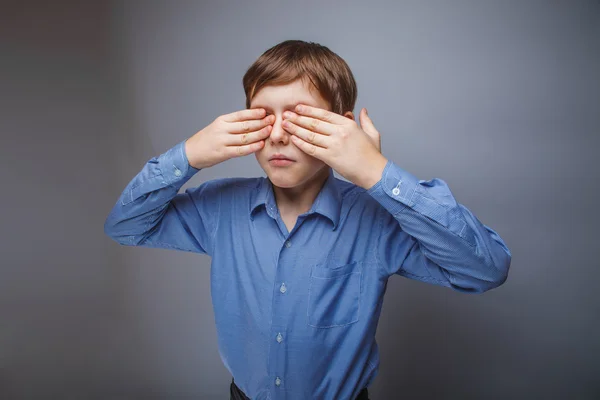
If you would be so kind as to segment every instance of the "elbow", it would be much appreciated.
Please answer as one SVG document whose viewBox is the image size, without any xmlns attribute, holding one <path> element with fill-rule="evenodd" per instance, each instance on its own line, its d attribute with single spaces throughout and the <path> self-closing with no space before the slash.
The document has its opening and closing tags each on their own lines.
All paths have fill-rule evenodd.
<svg viewBox="0 0 600 400">
<path fill-rule="evenodd" d="M 104 234 L 111 239 L 119 244 L 124 244 L 117 234 L 114 224 L 112 224 L 107 218 L 107 220 L 104 224 Z"/>
<path fill-rule="evenodd" d="M 485 281 L 481 287 L 480 293 L 496 288 L 504 284 L 508 278 L 509 268 L 510 270 L 511 256 L 509 253 L 498 262 L 493 262 L 487 263 L 487 270 L 490 271 L 489 279 Z"/>
<path fill-rule="evenodd" d="M 110 214 L 106 219 L 104 223 L 103 229 L 105 235 L 112 239 L 114 235 L 114 224 L 112 220 Z"/>
<path fill-rule="evenodd" d="M 485 271 L 488 271 L 487 275 L 480 288 L 480 293 L 496 288 L 502 285 L 507 281 L 512 258 L 510 251 L 506 248 L 501 251 L 496 252 L 495 257 L 481 262 L 485 267 Z"/>
<path fill-rule="evenodd" d="M 510 252 L 508 250 L 500 252 L 501 256 L 502 257 L 498 257 L 495 262 L 492 260 L 490 268 L 495 272 L 493 283 L 493 288 L 500 286 L 506 282 L 509 273 L 512 257 Z"/>
<path fill-rule="evenodd" d="M 110 216 L 105 220 L 103 230 L 104 230 L 104 234 L 113 239 L 114 225 L 110 220 Z"/>
<path fill-rule="evenodd" d="M 454 290 L 462 293 L 471 294 L 479 294 L 483 293 L 500 286 L 506 281 L 506 277 L 501 278 L 489 281 L 485 280 L 481 280 L 473 281 L 470 285 L 464 284 L 460 286 L 454 283 L 450 283 L 450 287 Z"/>
<path fill-rule="evenodd" d="M 482 261 L 478 262 L 479 268 L 476 268 L 477 273 L 473 274 L 474 273 L 468 274 L 472 277 L 466 280 L 463 276 L 462 280 L 455 275 L 450 281 L 450 286 L 453 290 L 469 294 L 480 294 L 503 285 L 507 281 L 511 260 L 511 255 L 506 253 L 506 256 L 502 258 L 500 262 L 487 261 L 487 262 Z M 482 274 L 483 270 L 486 272 Z"/>
<path fill-rule="evenodd" d="M 485 283 L 486 284 L 482 285 L 482 289 L 481 291 L 482 293 L 489 290 L 494 289 L 504 284 L 506 281 L 508 277 L 508 271 L 505 272 L 497 275 L 493 280 L 485 282 Z"/>
<path fill-rule="evenodd" d="M 118 222 L 113 221 L 110 214 L 105 221 L 103 226 L 104 234 L 111 239 L 117 243 L 121 245 L 132 245 L 130 243 L 125 240 L 129 237 L 120 234 L 117 228 Z"/>
<path fill-rule="evenodd" d="M 117 243 L 124 246 L 140 246 L 144 244 L 146 240 L 148 235 L 140 235 L 133 233 L 126 223 L 122 221 L 116 221 L 112 220 L 109 215 L 104 224 L 104 234 Z"/>
<path fill-rule="evenodd" d="M 117 222 L 112 217 L 112 211 L 107 217 L 104 223 L 103 229 L 105 235 L 114 240 L 117 240 L 118 235 L 116 227 L 117 226 Z"/>
</svg>

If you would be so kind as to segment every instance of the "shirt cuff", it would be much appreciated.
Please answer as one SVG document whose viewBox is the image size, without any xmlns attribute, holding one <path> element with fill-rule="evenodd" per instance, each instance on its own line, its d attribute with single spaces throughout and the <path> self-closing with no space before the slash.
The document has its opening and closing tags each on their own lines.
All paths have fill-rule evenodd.
<svg viewBox="0 0 600 400">
<path fill-rule="evenodd" d="M 160 156 L 159 163 L 163 177 L 166 183 L 170 185 L 176 183 L 183 185 L 187 181 L 200 170 L 190 165 L 185 150 L 185 143 L 186 139 L 176 145 Z"/>
<path fill-rule="evenodd" d="M 367 193 L 371 195 L 375 199 L 393 215 L 398 214 L 408 207 L 412 207 L 415 205 L 413 198 L 420 180 L 416 176 L 403 169 L 389 159 L 382 173 L 382 177 L 377 183 L 367 190 Z"/>
</svg>

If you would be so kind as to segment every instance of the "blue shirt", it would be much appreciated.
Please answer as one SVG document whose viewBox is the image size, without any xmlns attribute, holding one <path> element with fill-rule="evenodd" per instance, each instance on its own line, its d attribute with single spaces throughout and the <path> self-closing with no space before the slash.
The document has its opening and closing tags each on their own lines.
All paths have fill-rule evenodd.
<svg viewBox="0 0 600 400">
<path fill-rule="evenodd" d="M 189 165 L 183 141 L 161 155 L 150 159 L 124 190 L 107 218 L 104 228 L 107 235 L 122 245 L 172 249 L 206 254 L 212 257 L 210 273 L 212 296 L 220 357 L 242 391 L 252 399 L 354 399 L 361 389 L 370 385 L 378 372 L 379 356 L 375 335 L 388 278 L 394 274 L 467 293 L 480 293 L 499 286 L 506 281 L 512 254 L 498 234 L 483 224 L 464 206 L 457 203 L 446 183 L 442 179 L 420 180 L 391 161 L 387 163 L 380 181 L 368 190 L 335 177 L 332 171 L 308 212 L 299 215 L 295 226 L 289 233 L 279 213 L 270 181 L 266 178 L 225 178 L 206 181 L 179 194 L 179 188 L 200 170 Z"/>
</svg>

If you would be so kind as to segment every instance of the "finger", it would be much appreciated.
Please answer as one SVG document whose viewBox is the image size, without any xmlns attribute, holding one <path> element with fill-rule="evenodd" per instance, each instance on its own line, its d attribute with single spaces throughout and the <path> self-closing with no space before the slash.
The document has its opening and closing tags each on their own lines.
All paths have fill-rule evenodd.
<svg viewBox="0 0 600 400">
<path fill-rule="evenodd" d="M 228 153 L 230 158 L 237 157 L 245 156 L 246 155 L 251 154 L 261 149 L 264 145 L 264 140 L 262 140 L 257 142 L 246 145 L 236 146 L 230 146 L 226 147 Z"/>
<path fill-rule="evenodd" d="M 313 157 L 323 160 L 323 153 L 325 149 L 314 145 L 303 140 L 299 136 L 292 135 L 291 138 L 295 145 L 301 150 L 307 154 Z"/>
<path fill-rule="evenodd" d="M 256 120 L 249 120 L 234 122 L 228 124 L 227 131 L 231 133 L 247 133 L 252 131 L 256 131 L 268 125 L 273 123 L 275 118 L 272 114 L 264 118 Z"/>
<path fill-rule="evenodd" d="M 365 108 L 364 107 L 359 115 L 361 129 L 371 136 L 371 137 L 375 137 L 380 135 L 376 128 L 375 127 L 372 120 L 368 115 Z"/>
<path fill-rule="evenodd" d="M 225 142 L 225 146 L 236 146 L 250 144 L 257 141 L 265 139 L 269 136 L 272 129 L 272 125 L 268 125 L 257 131 L 252 132 L 227 135 Z"/>
<path fill-rule="evenodd" d="M 265 110 L 262 108 L 255 108 L 251 109 L 247 109 L 241 110 L 228 114 L 223 115 L 222 117 L 225 122 L 235 122 L 247 120 L 251 120 L 263 118 L 265 114 Z"/>
<path fill-rule="evenodd" d="M 306 129 L 295 124 L 289 121 L 284 121 L 284 129 L 289 132 L 293 135 L 300 137 L 304 141 L 313 144 L 320 147 L 327 148 L 328 144 L 329 137 L 311 130 Z"/>
<path fill-rule="evenodd" d="M 334 125 L 325 121 L 310 117 L 303 116 L 290 112 L 286 112 L 284 116 L 285 116 L 286 120 L 291 121 L 297 125 L 318 133 L 329 136 L 335 133 L 338 128 Z"/>
<path fill-rule="evenodd" d="M 313 118 L 333 124 L 338 125 L 343 125 L 347 123 L 350 119 L 334 112 L 319 108 L 302 104 L 298 104 L 295 109 L 297 114 L 302 115 Z"/>
</svg>

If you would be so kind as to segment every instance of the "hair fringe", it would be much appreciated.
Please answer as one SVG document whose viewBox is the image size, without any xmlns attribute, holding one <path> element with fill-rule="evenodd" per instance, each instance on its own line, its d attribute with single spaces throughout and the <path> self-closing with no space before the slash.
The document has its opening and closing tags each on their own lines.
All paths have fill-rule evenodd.
<svg viewBox="0 0 600 400">
<path fill-rule="evenodd" d="M 341 115 L 348 111 L 354 111 L 357 95 L 357 86 L 353 74 L 348 65 L 342 58 L 327 47 L 317 43 L 298 40 L 286 40 L 266 50 L 247 70 L 243 77 L 242 82 L 246 98 L 246 108 L 250 108 L 251 101 L 261 88 L 268 85 L 281 85 L 290 83 L 298 79 L 306 79 L 330 105 L 332 111 Z"/>
</svg>

